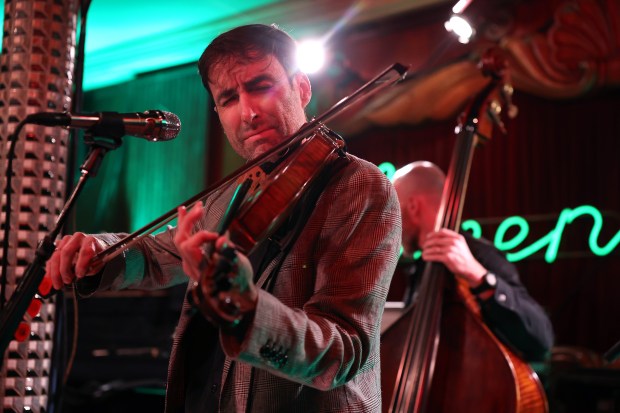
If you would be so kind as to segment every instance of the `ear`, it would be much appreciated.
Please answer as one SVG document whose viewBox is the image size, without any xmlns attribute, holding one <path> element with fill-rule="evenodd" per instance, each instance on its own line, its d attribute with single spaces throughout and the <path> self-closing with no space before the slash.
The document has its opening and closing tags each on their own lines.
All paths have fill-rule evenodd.
<svg viewBox="0 0 620 413">
<path fill-rule="evenodd" d="M 408 211 L 411 215 L 415 215 L 420 213 L 420 201 L 419 197 L 412 195 L 411 194 L 407 201 L 406 207 Z"/>
<path fill-rule="evenodd" d="M 423 210 L 424 206 L 421 197 L 414 195 L 410 195 L 410 196 L 406 205 L 407 213 L 410 219 L 414 223 L 418 224 L 422 221 Z"/>
<path fill-rule="evenodd" d="M 312 95 L 311 86 L 310 80 L 306 74 L 300 71 L 295 76 L 295 81 L 297 82 L 300 93 L 300 99 L 303 107 L 306 107 L 310 101 Z"/>
</svg>

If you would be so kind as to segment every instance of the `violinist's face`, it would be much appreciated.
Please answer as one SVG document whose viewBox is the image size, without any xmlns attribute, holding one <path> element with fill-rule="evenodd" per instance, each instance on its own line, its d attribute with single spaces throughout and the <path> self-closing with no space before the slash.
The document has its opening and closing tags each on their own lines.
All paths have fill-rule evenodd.
<svg viewBox="0 0 620 413">
<path fill-rule="evenodd" d="M 227 138 L 235 151 L 246 159 L 252 159 L 274 147 L 299 129 L 306 120 L 304 109 L 310 100 L 311 94 L 310 82 L 305 74 L 299 72 L 290 78 L 278 60 L 272 54 L 251 63 L 227 59 L 215 65 L 212 70 L 209 83 L 215 102 L 215 107 Z"/>
</svg>

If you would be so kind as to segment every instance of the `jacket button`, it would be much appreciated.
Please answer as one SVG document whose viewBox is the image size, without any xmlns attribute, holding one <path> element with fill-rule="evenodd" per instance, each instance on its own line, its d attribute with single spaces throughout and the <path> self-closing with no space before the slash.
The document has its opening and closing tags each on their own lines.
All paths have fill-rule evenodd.
<svg viewBox="0 0 620 413">
<path fill-rule="evenodd" d="M 287 362 L 288 358 L 288 357 L 285 353 L 284 355 L 280 355 L 276 358 L 275 362 L 278 368 L 281 368 L 285 366 Z"/>
<path fill-rule="evenodd" d="M 268 342 L 268 343 L 261 347 L 261 348 L 259 351 L 259 352 L 262 357 L 267 359 L 270 358 L 273 352 L 273 350 L 270 344 L 270 342 Z"/>
<path fill-rule="evenodd" d="M 260 351 L 260 355 L 265 358 L 267 358 L 269 355 L 272 349 L 263 347 Z"/>
</svg>

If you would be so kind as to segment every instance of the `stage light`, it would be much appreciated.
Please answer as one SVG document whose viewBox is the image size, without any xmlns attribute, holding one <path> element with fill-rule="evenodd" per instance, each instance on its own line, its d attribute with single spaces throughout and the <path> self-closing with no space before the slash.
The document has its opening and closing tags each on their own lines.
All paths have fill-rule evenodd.
<svg viewBox="0 0 620 413">
<path fill-rule="evenodd" d="M 473 0 L 460 0 L 453 6 L 452 11 L 455 14 L 459 14 L 463 13 L 468 6 L 469 6 L 472 1 Z"/>
<path fill-rule="evenodd" d="M 308 74 L 315 73 L 321 69 L 325 63 L 326 55 L 325 49 L 323 43 L 318 40 L 305 40 L 307 41 L 300 42 L 297 49 L 297 64 L 300 70 Z"/>
<path fill-rule="evenodd" d="M 445 28 L 450 32 L 454 32 L 458 37 L 458 41 L 464 44 L 468 43 L 474 34 L 474 30 L 468 21 L 463 17 L 455 14 L 451 16 L 450 20 L 444 23 Z"/>
</svg>

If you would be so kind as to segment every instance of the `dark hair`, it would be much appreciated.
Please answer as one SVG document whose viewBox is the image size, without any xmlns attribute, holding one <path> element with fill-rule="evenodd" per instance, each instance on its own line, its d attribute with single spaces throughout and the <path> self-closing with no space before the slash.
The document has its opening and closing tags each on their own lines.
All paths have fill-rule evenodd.
<svg viewBox="0 0 620 413">
<path fill-rule="evenodd" d="M 227 59 L 238 59 L 248 63 L 259 60 L 270 54 L 274 55 L 290 76 L 298 70 L 295 60 L 296 46 L 295 40 L 276 25 L 251 24 L 238 27 L 217 36 L 205 49 L 198 62 L 198 68 L 204 86 L 210 93 L 209 82 L 209 72 L 213 66 Z"/>
</svg>

